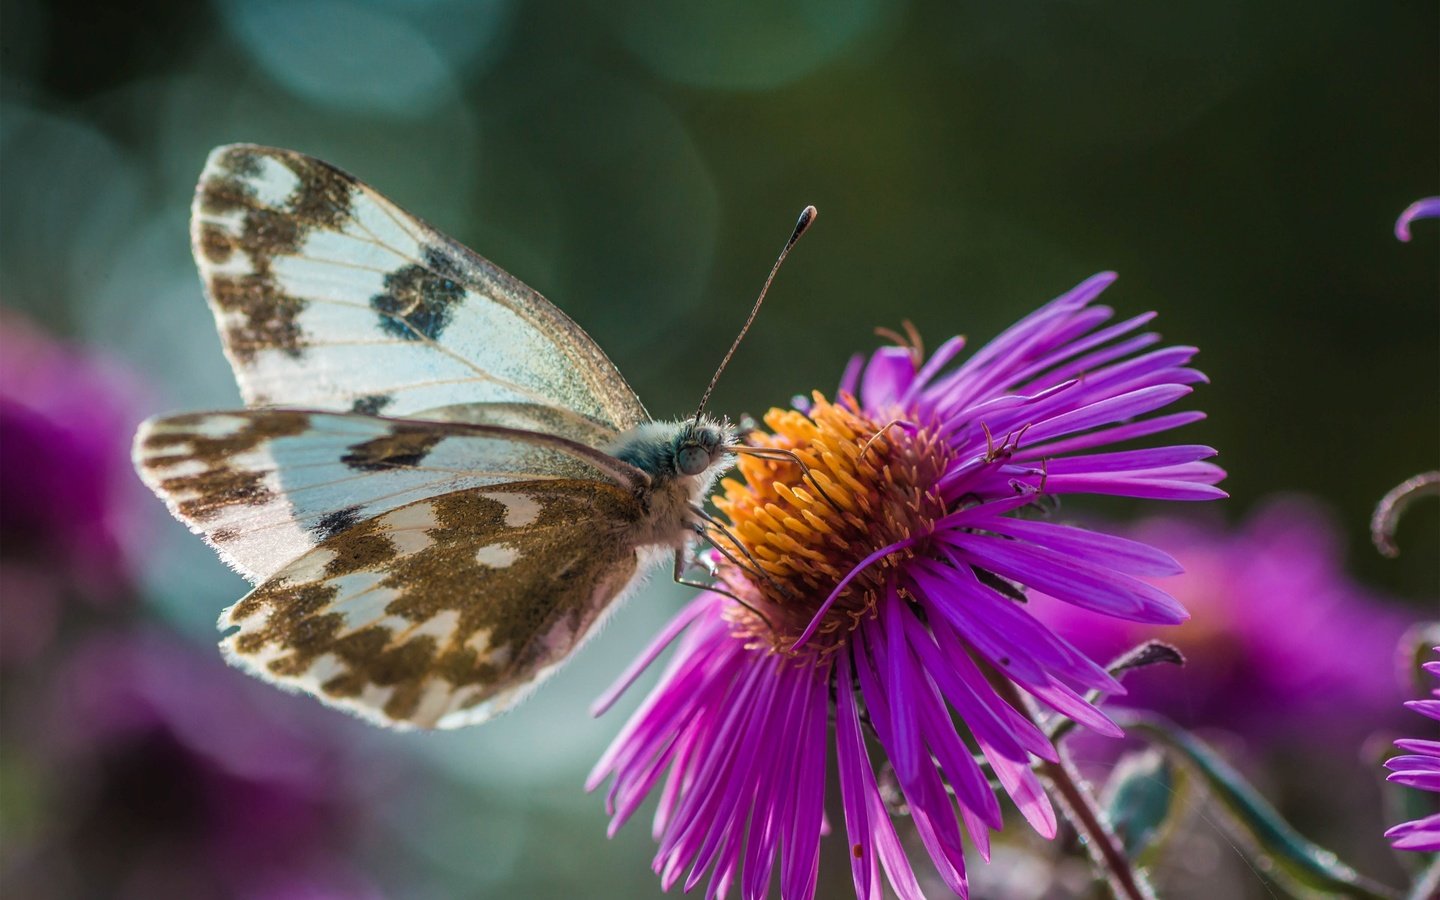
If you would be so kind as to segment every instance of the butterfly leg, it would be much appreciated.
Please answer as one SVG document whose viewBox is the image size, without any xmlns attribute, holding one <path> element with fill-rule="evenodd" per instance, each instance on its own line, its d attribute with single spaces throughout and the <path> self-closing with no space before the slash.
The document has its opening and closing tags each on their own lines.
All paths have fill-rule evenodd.
<svg viewBox="0 0 1440 900">
<path fill-rule="evenodd" d="M 793 592 L 777 581 L 773 577 L 759 562 L 744 543 L 740 541 L 724 524 L 707 513 L 701 506 L 691 506 L 696 515 L 724 536 L 748 561 L 749 565 L 745 565 L 717 541 L 715 537 L 702 526 L 697 525 L 696 531 L 707 543 L 724 556 L 727 560 L 753 577 L 763 578 L 767 582 L 778 592 L 787 597 L 794 597 Z"/>
<path fill-rule="evenodd" d="M 755 607 L 722 586 L 688 580 L 684 576 L 684 572 L 691 564 L 700 561 L 695 558 L 686 558 L 688 554 L 688 544 L 675 550 L 674 559 L 673 581 L 678 584 L 712 592 L 732 599 L 759 618 L 769 629 L 774 630 L 773 624 L 765 614 Z M 714 574 L 713 567 L 707 564 L 707 568 Z"/>
</svg>

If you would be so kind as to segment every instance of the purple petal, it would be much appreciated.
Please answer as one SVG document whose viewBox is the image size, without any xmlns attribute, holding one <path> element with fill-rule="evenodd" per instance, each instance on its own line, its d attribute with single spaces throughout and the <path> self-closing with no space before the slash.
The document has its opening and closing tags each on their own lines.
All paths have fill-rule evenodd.
<svg viewBox="0 0 1440 900">
<path fill-rule="evenodd" d="M 1404 707 L 1411 710 L 1433 719 L 1440 720 L 1440 700 L 1416 700 L 1404 702 Z"/>
<path fill-rule="evenodd" d="M 1425 755 L 1403 755 L 1388 759 L 1384 762 L 1385 767 L 1393 771 L 1424 772 L 1440 773 L 1440 757 Z"/>
<path fill-rule="evenodd" d="M 1018 371 L 1010 368 L 1018 359 L 1022 359 L 1026 349 L 1042 338 L 1055 323 L 1083 308 L 1115 280 L 1115 273 L 1099 273 L 1019 321 L 979 350 L 957 370 L 935 384 L 927 393 L 931 394 L 950 393 L 960 386 L 966 385 L 981 371 Z M 974 396 L 974 391 L 961 389 L 968 396 Z"/>
<path fill-rule="evenodd" d="M 782 797 L 793 788 L 792 773 L 794 754 L 780 752 L 781 745 L 768 742 L 766 746 L 774 753 L 775 764 L 760 767 L 760 781 L 756 795 L 765 801 L 758 804 L 753 812 L 749 830 L 745 857 L 742 868 L 742 896 L 746 898 L 764 898 L 767 894 L 775 860 L 776 847 L 779 840 L 783 810 L 776 808 L 776 803 L 783 803 L 776 793 Z M 785 705 L 776 709 L 776 722 L 793 720 L 803 699 L 800 691 L 785 690 Z M 768 735 L 760 735 L 762 740 Z"/>
<path fill-rule="evenodd" d="M 1016 710 L 996 692 L 986 676 L 969 656 L 961 636 L 945 622 L 937 622 L 932 624 L 932 630 L 948 664 L 941 668 L 943 687 L 950 698 L 969 716 L 961 714 L 974 736 L 1015 761 L 1028 761 L 1030 755 L 1052 762 L 1058 760 L 1057 751 L 1028 715 Z"/>
<path fill-rule="evenodd" d="M 874 777 L 867 764 L 865 769 L 867 784 L 866 797 L 870 819 L 879 825 L 880 831 L 874 835 L 876 842 L 876 851 L 890 884 L 902 900 L 924 900 L 924 895 L 919 887 L 903 845 L 900 841 L 888 817 L 884 802 L 874 781 Z"/>
<path fill-rule="evenodd" d="M 850 359 L 842 375 L 839 386 L 838 393 L 842 395 L 856 396 L 859 383 L 860 376 L 865 364 L 865 356 L 861 354 L 855 354 Z"/>
<path fill-rule="evenodd" d="M 896 892 L 904 900 L 923 900 L 923 895 L 879 793 L 860 732 L 858 710 L 853 691 L 848 688 L 838 691 L 841 712 L 853 723 L 851 752 L 854 795 L 873 827 L 864 833 L 849 828 L 851 839 L 861 844 L 862 853 L 872 849 L 861 842 L 868 836 L 873 842 L 873 854 L 884 868 L 888 879 Z M 852 685 L 849 654 L 841 652 L 836 684 Z M 876 884 L 873 891 L 880 894 L 880 886 Z M 842 790 L 846 770 L 842 768 Z"/>
<path fill-rule="evenodd" d="M 798 722 L 796 780 L 791 793 L 795 806 L 782 860 L 782 890 L 786 895 L 801 898 L 813 897 L 818 877 L 819 855 L 826 767 L 827 699 L 826 685 L 828 678 L 817 677 L 814 670 L 807 668 L 796 675 L 806 696 L 806 702 Z"/>
<path fill-rule="evenodd" d="M 1117 738 L 1124 736 L 1123 730 L 1099 709 L 1074 690 L 1064 684 L 1053 682 L 1047 685 L 1035 685 L 1019 682 L 1020 687 L 1057 712 L 1101 735 Z"/>
<path fill-rule="evenodd" d="M 1173 445 L 1163 447 L 1075 456 L 1049 459 L 1046 468 L 1047 474 L 1096 473 L 1148 470 L 1171 467 L 1214 457 L 1218 453 L 1212 448 L 1201 445 Z M 1016 452 L 1015 459 L 1039 458 L 1040 454 Z"/>
<path fill-rule="evenodd" d="M 652 839 L 659 842 L 667 830 L 677 807 L 685 780 L 680 774 L 689 771 L 694 757 L 704 751 L 698 734 L 693 730 L 680 738 L 673 753 L 672 774 L 663 787 L 652 824 Z"/>
<path fill-rule="evenodd" d="M 1039 684 L 1047 684 L 1053 675 L 1060 675 L 1078 684 L 1112 693 L 1123 692 L 1123 687 L 1099 666 L 1012 601 L 980 583 L 968 567 L 943 568 L 935 565 L 916 564 L 910 570 L 922 602 L 946 621 L 991 663 L 1014 679 Z"/>
<path fill-rule="evenodd" d="M 917 831 L 943 881 L 962 897 L 968 897 L 968 883 L 964 874 L 963 850 L 960 846 L 958 829 L 950 812 L 950 802 L 932 766 L 924 765 L 917 768 L 915 780 L 908 782 L 900 778 L 898 767 L 895 772 Z M 879 741 L 894 761 L 894 738 L 887 690 L 880 682 L 877 672 L 883 664 L 870 658 L 884 644 L 884 635 L 879 632 L 877 621 L 872 619 L 862 625 L 863 638 L 854 643 L 855 667 L 868 710 Z M 932 806 L 944 806 L 945 815 L 936 815 Z"/>
<path fill-rule="evenodd" d="M 1426 852 L 1440 851 L 1440 813 L 1395 826 L 1385 832 L 1385 837 L 1389 839 L 1395 849 L 1411 851 Z"/>
<path fill-rule="evenodd" d="M 1198 348 L 1186 346 L 1170 346 L 1119 362 L 1087 374 L 1083 381 L 1094 395 L 1119 395 L 1147 386 L 1146 379 L 1158 375 L 1164 380 L 1178 381 L 1177 374 L 1191 370 L 1180 368 L 1198 353 Z M 1196 373 L 1184 379 L 1190 381 L 1205 381 L 1203 374 Z"/>
<path fill-rule="evenodd" d="M 1055 402 L 1047 403 L 1079 386 L 1080 382 L 1071 380 L 1035 393 L 1012 393 L 990 398 L 975 405 L 959 409 L 948 403 L 935 409 L 935 416 L 945 422 L 942 433 L 952 448 L 962 448 L 973 442 L 977 446 L 983 446 L 982 439 L 987 428 L 994 439 L 998 439 L 1011 430 L 1054 413 Z"/>
<path fill-rule="evenodd" d="M 1037 424 L 1026 433 L 1031 445 L 1044 443 L 1046 440 L 1135 417 L 1165 406 L 1192 392 L 1191 387 L 1180 385 L 1159 385 L 1104 399 Z"/>
<path fill-rule="evenodd" d="M 1402 739 L 1394 742 L 1395 746 L 1403 750 L 1407 750 L 1417 754 L 1422 754 L 1437 758 L 1440 762 L 1440 741 L 1419 739 Z"/>
<path fill-rule="evenodd" d="M 902 406 L 909 407 L 914 403 L 916 394 L 929 384 L 939 371 L 964 349 L 966 342 L 964 337 L 956 336 L 947 340 L 931 354 L 929 359 L 923 364 L 901 402 Z"/>
<path fill-rule="evenodd" d="M 1106 361 L 1129 355 L 1160 340 L 1160 336 L 1152 333 L 1138 335 L 1087 356 L 1082 355 L 1149 323 L 1156 317 L 1156 313 L 1148 312 L 1081 336 L 1091 323 L 1077 319 L 1074 324 L 1083 326 L 1082 330 L 1070 329 L 1056 345 L 1056 349 L 1015 374 L 1015 384 L 1028 384 L 1032 389 L 1042 383 L 1054 384 L 1094 368 Z M 1107 307 L 1105 319 L 1113 313 Z M 1068 360 L 1074 360 L 1067 365 L 1060 366 Z"/>
<path fill-rule="evenodd" d="M 917 677 L 926 680 L 925 690 L 918 691 L 922 721 L 927 740 L 962 805 L 978 813 L 986 825 L 998 829 L 1002 823 L 1000 809 L 981 771 L 962 742 L 936 691 L 936 685 L 925 674 L 927 670 L 936 681 L 949 673 L 949 668 L 924 625 L 907 614 L 905 628 L 907 639 L 917 653 L 920 671 Z M 970 723 L 962 707 L 955 706 L 965 723 Z M 956 693 L 969 694 L 963 690 Z"/>
<path fill-rule="evenodd" d="M 1440 792 L 1440 772 L 1412 770 L 1394 772 L 1387 776 L 1386 780 L 1392 782 L 1423 790 L 1434 792 Z"/>
<path fill-rule="evenodd" d="M 1055 752 L 1038 728 L 1012 709 L 995 693 L 968 655 L 960 640 L 948 626 L 938 623 L 932 631 L 940 646 L 919 644 L 920 661 L 972 734 L 983 737 L 1003 751 L 1010 758 L 1027 762 L 1032 752 L 1044 758 L 1054 758 Z M 984 814 L 994 827 L 999 827 L 999 822 L 989 819 L 992 802 L 977 796 L 972 806 Z"/>
<path fill-rule="evenodd" d="M 992 500 L 962 508 L 937 520 L 934 527 L 935 532 L 956 528 L 986 524 L 1004 514 L 1033 504 L 1036 500 L 1036 495 L 1013 495 L 997 500 Z"/>
<path fill-rule="evenodd" d="M 1440 197 L 1430 197 L 1416 201 L 1406 208 L 1395 222 L 1394 231 L 1396 238 L 1404 243 L 1411 240 L 1410 224 L 1416 219 L 1440 217 Z"/>
<path fill-rule="evenodd" d="M 881 411 L 893 408 L 908 391 L 916 375 L 913 353 L 907 348 L 890 346 L 881 348 L 873 353 L 864 371 L 859 398 L 864 408 L 873 411 Z"/>
<path fill-rule="evenodd" d="M 1204 420 L 1206 416 L 1202 411 L 1185 411 L 1156 417 L 1049 443 L 1042 448 L 1038 448 L 1031 443 L 1024 452 L 1031 458 L 1052 457 L 1078 450 L 1125 442 Z M 1026 436 L 1033 440 L 1033 436 Z"/>
<path fill-rule="evenodd" d="M 1066 602 L 1127 620 L 1161 624 L 1177 624 L 1190 618 L 1183 607 L 1163 591 L 1129 576 L 1036 545 L 982 535 L 950 532 L 944 540 L 960 548 L 977 565 Z"/>
<path fill-rule="evenodd" d="M 862 769 L 868 770 L 858 712 L 851 688 L 851 671 L 848 652 L 837 653 L 835 727 L 837 751 L 837 764 L 846 832 L 851 842 L 849 857 L 858 900 L 879 900 L 884 895 L 878 877 L 878 864 L 871 827 L 866 812 L 866 786 Z"/>
<path fill-rule="evenodd" d="M 1072 362 L 1054 369 L 1028 383 L 1031 389 L 1040 388 L 1077 378 L 1112 362 L 1153 345 L 1161 340 L 1160 334 L 1143 333 L 1076 359 Z M 1105 340 L 1152 320 L 1156 314 L 1148 313 L 1141 316 L 1096 332 L 1091 338 L 1103 336 Z M 1092 341 L 1089 337 L 1081 344 L 1098 344 L 1102 341 Z"/>
<path fill-rule="evenodd" d="M 923 539 L 925 535 L 918 535 L 891 544 L 874 551 L 854 566 L 841 580 L 818 609 L 801 635 L 790 648 L 794 652 L 808 641 L 820 624 L 825 614 L 850 582 L 871 565 L 889 554 L 913 545 Z"/>
<path fill-rule="evenodd" d="M 693 889 L 714 860 L 723 860 L 722 849 L 727 835 L 743 830 L 745 819 L 754 800 L 757 747 L 770 744 L 755 734 L 738 751 L 731 766 L 717 778 L 710 791 L 717 802 L 699 815 L 710 824 L 708 837 L 694 853 L 691 874 L 687 880 L 685 890 Z M 744 730 L 754 733 L 763 730 L 771 721 L 768 714 L 777 687 L 783 683 L 770 665 L 751 666 L 747 684 L 748 694 L 742 694 L 737 703 L 746 709 Z"/>
<path fill-rule="evenodd" d="M 914 716 L 916 704 L 915 694 L 918 686 L 912 684 L 906 665 L 908 654 L 902 619 L 902 602 L 892 589 L 882 601 L 884 621 L 884 651 L 882 655 L 875 646 L 872 656 L 879 666 L 887 691 L 887 703 L 893 714 L 891 725 L 891 743 L 886 747 L 898 778 L 903 784 L 918 780 L 922 754 L 919 728 Z"/>
<path fill-rule="evenodd" d="M 1073 554 L 1093 563 L 1107 566 L 1127 574 L 1144 577 L 1162 577 L 1182 574 L 1183 568 L 1179 562 L 1164 552 L 1145 543 L 1076 527 L 1032 520 L 1006 518 L 993 520 L 985 526 L 993 532 L 1023 539 L 1061 553 Z"/>
<path fill-rule="evenodd" d="M 604 714 L 679 634 L 683 632 L 697 617 L 709 607 L 709 600 L 703 595 L 677 613 L 604 694 L 591 705 L 590 714 L 596 717 Z"/>
<path fill-rule="evenodd" d="M 1004 351 L 994 364 L 971 365 L 983 356 L 984 350 L 959 370 L 956 379 L 946 392 L 951 396 L 950 409 L 962 408 L 975 401 L 1019 384 L 1035 358 L 1044 359 L 1056 346 L 1062 346 L 1073 337 L 1090 330 L 1113 315 L 1113 311 L 1107 307 L 1091 307 L 1068 313 L 1070 321 L 1061 323 L 1062 317 L 1056 317 L 1056 321 L 1044 323 L 1046 327 L 1035 329 L 1012 348 Z"/>
<path fill-rule="evenodd" d="M 988 607 L 982 605 L 988 601 L 990 590 L 970 583 L 974 576 L 963 569 L 943 569 L 917 564 L 909 567 L 908 573 L 923 604 L 949 622 L 987 661 L 1011 677 L 1023 677 L 1043 682 L 1049 678 L 1039 659 L 1039 654 L 1028 652 L 1029 646 L 1006 627 L 1004 622 L 990 619 Z"/>
<path fill-rule="evenodd" d="M 1146 473 L 1134 473 L 1128 476 L 1102 475 L 1060 475 L 1046 478 L 1044 485 L 1047 494 L 1070 494 L 1079 493 L 1178 501 L 1197 501 L 1227 498 L 1229 493 L 1212 485 L 1224 477 L 1224 470 L 1211 465 L 1194 480 L 1152 477 L 1141 477 Z"/>
<path fill-rule="evenodd" d="M 706 841 L 707 827 L 716 816 L 717 808 L 733 798 L 728 794 L 740 748 L 735 744 L 744 742 L 757 726 L 764 727 L 770 723 L 752 721 L 750 716 L 757 693 L 774 676 L 768 665 L 756 665 L 748 659 L 736 676 L 707 698 L 704 723 L 708 730 L 705 753 L 697 767 L 689 772 L 694 787 L 684 794 L 674 815 L 675 824 L 667 833 L 661 844 L 661 855 L 670 854 L 683 862 L 693 858 Z"/>
<path fill-rule="evenodd" d="M 1002 786 L 1015 803 L 1022 815 L 1037 833 L 1048 840 L 1054 838 L 1057 832 L 1057 819 L 1047 794 L 1028 765 L 1010 760 L 997 753 L 988 752 L 982 743 L 982 748 Z"/>
</svg>

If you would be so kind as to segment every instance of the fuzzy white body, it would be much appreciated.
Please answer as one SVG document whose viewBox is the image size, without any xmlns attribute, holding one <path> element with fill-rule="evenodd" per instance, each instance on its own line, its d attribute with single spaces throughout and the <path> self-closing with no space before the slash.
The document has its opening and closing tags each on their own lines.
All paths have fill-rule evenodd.
<svg viewBox="0 0 1440 900">
<path fill-rule="evenodd" d="M 708 466 L 697 475 L 687 475 L 677 470 L 674 450 L 683 440 L 691 422 L 648 422 L 631 429 L 603 448 L 607 454 L 641 468 L 651 480 L 639 497 L 648 514 L 634 530 L 633 541 L 638 547 L 658 546 L 684 552 L 700 519 L 695 510 L 702 505 L 719 477 L 734 464 L 734 456 L 727 450 L 734 442 L 734 437 L 727 427 L 709 420 L 703 420 L 694 428 L 712 431 L 719 439 Z"/>
</svg>

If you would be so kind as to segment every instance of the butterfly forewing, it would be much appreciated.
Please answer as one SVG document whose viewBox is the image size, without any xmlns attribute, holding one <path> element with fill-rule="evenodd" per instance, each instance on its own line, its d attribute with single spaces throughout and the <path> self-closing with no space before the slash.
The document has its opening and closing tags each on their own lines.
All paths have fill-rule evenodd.
<svg viewBox="0 0 1440 900">
<path fill-rule="evenodd" d="M 247 403 L 404 416 L 458 404 L 493 403 L 548 406 L 581 431 L 597 425 L 620 432 L 648 419 L 641 403 L 606 356 L 583 331 L 545 299 L 491 263 L 401 209 L 364 184 L 328 164 L 293 151 L 234 144 L 212 152 L 198 187 L 192 215 L 193 248 L 223 340 Z"/>
<path fill-rule="evenodd" d="M 403 505 L 324 540 L 228 610 L 220 624 L 239 628 L 223 643 L 228 656 L 248 670 L 391 726 L 454 727 L 480 722 L 512 705 L 578 646 L 636 573 L 638 553 L 626 534 L 643 512 L 631 493 L 594 480 L 550 480 L 462 490 Z"/>
<path fill-rule="evenodd" d="M 136 437 L 134 458 L 143 478 L 187 525 L 204 536 L 234 567 L 254 583 L 264 579 L 330 537 L 398 507 L 429 496 L 514 481 L 589 480 L 631 485 L 628 468 L 596 451 L 541 433 L 470 424 L 404 420 L 362 415 L 284 410 L 250 410 L 177 416 L 145 422 Z"/>
</svg>

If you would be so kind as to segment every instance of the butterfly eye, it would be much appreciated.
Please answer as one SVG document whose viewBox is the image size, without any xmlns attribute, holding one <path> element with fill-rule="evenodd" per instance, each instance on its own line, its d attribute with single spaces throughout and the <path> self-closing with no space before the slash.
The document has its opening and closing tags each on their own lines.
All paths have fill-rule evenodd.
<svg viewBox="0 0 1440 900">
<path fill-rule="evenodd" d="M 680 471 L 687 476 L 699 475 L 707 468 L 710 462 L 710 454 L 701 447 L 693 444 L 681 447 L 677 454 L 677 464 Z"/>
</svg>

